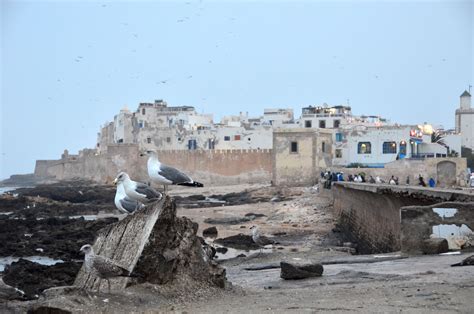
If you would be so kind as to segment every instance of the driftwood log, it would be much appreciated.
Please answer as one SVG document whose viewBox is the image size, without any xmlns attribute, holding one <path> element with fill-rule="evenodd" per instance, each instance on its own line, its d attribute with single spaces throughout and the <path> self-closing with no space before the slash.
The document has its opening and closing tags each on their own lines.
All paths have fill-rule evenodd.
<svg viewBox="0 0 474 314">
<path fill-rule="evenodd" d="M 100 232 L 93 246 L 95 253 L 109 258 L 139 277 L 137 278 L 115 278 L 111 279 L 112 290 L 122 289 L 135 282 L 147 282 L 155 284 L 165 284 L 171 282 L 178 277 L 185 277 L 219 287 L 224 287 L 226 282 L 225 270 L 212 261 L 206 258 L 200 241 L 197 235 L 198 225 L 186 217 L 176 217 L 176 204 L 170 197 L 166 196 L 161 200 L 146 207 L 120 221 L 109 226 Z M 100 285 L 101 290 L 106 288 L 106 281 L 88 274 L 83 266 L 78 274 L 74 285 L 94 291 Z"/>
</svg>

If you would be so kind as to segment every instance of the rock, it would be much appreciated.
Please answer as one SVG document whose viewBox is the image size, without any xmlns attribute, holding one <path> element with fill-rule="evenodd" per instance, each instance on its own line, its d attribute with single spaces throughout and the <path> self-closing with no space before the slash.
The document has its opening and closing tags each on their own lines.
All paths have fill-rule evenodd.
<svg viewBox="0 0 474 314">
<path fill-rule="evenodd" d="M 228 250 L 228 248 L 224 247 L 218 247 L 214 250 L 216 250 L 216 252 L 223 254 L 225 254 Z"/>
<path fill-rule="evenodd" d="M 246 217 L 249 217 L 254 216 L 255 218 L 266 217 L 268 217 L 264 214 L 250 213 L 245 214 Z"/>
<path fill-rule="evenodd" d="M 214 226 L 212 227 L 211 227 L 204 229 L 202 233 L 203 235 L 203 237 L 210 237 L 214 238 L 217 237 L 218 233 L 218 231 L 216 227 Z"/>
<path fill-rule="evenodd" d="M 250 216 L 246 217 L 233 217 L 213 218 L 206 218 L 203 222 L 210 224 L 226 224 L 230 225 L 239 224 L 251 221 L 255 219 L 255 216 Z"/>
<path fill-rule="evenodd" d="M 13 286 L 17 287 L 25 292 L 25 299 L 35 299 L 35 295 L 39 295 L 44 290 L 53 287 L 59 286 L 72 285 L 82 263 L 72 262 L 59 263 L 51 266 L 41 265 L 21 258 L 18 262 L 15 262 L 5 268 L 3 277 L 6 282 Z"/>
<path fill-rule="evenodd" d="M 231 236 L 229 237 L 216 239 L 214 242 L 216 243 L 224 246 L 242 250 L 259 249 L 259 245 L 255 244 L 250 235 L 239 234 L 237 235 Z"/>
<path fill-rule="evenodd" d="M 443 238 L 431 238 L 423 241 L 422 250 L 423 254 L 438 254 L 448 252 L 449 248 L 447 240 Z"/>
<path fill-rule="evenodd" d="M 302 279 L 312 277 L 318 277 L 322 275 L 323 271 L 323 267 L 320 263 L 312 262 L 293 262 L 295 261 L 288 262 L 282 261 L 280 264 L 281 270 L 280 277 L 285 280 Z"/>
</svg>

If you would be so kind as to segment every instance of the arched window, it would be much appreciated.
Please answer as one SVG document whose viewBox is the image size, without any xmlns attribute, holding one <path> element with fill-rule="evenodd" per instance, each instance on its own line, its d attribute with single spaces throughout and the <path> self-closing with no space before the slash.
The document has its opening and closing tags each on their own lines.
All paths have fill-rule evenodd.
<svg viewBox="0 0 474 314">
<path fill-rule="evenodd" d="M 359 142 L 358 145 L 358 154 L 371 154 L 371 143 L 369 142 Z"/>
<path fill-rule="evenodd" d="M 406 141 L 401 141 L 399 146 L 399 150 L 400 158 L 404 158 L 406 156 L 407 152 L 407 145 Z"/>
</svg>

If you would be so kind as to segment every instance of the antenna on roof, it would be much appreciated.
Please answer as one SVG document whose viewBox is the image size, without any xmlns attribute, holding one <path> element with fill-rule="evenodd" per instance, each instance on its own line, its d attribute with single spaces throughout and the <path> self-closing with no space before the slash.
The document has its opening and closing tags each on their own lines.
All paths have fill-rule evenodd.
<svg viewBox="0 0 474 314">
<path fill-rule="evenodd" d="M 348 97 L 347 102 L 348 107 L 350 105 L 350 101 Z"/>
<path fill-rule="evenodd" d="M 472 85 L 469 85 L 469 93 L 471 93 L 471 91 Z"/>
</svg>

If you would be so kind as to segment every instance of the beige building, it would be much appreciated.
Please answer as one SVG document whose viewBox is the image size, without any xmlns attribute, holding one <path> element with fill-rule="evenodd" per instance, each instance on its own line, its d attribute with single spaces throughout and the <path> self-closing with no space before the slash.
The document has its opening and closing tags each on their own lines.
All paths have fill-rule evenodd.
<svg viewBox="0 0 474 314">
<path fill-rule="evenodd" d="M 330 166 L 332 161 L 332 140 L 333 136 L 331 130 L 313 129 L 301 129 L 282 129 L 274 130 L 273 135 L 273 167 L 272 171 L 273 175 L 272 180 L 274 185 L 290 185 L 292 186 L 316 184 L 320 171 L 324 170 Z"/>
</svg>

